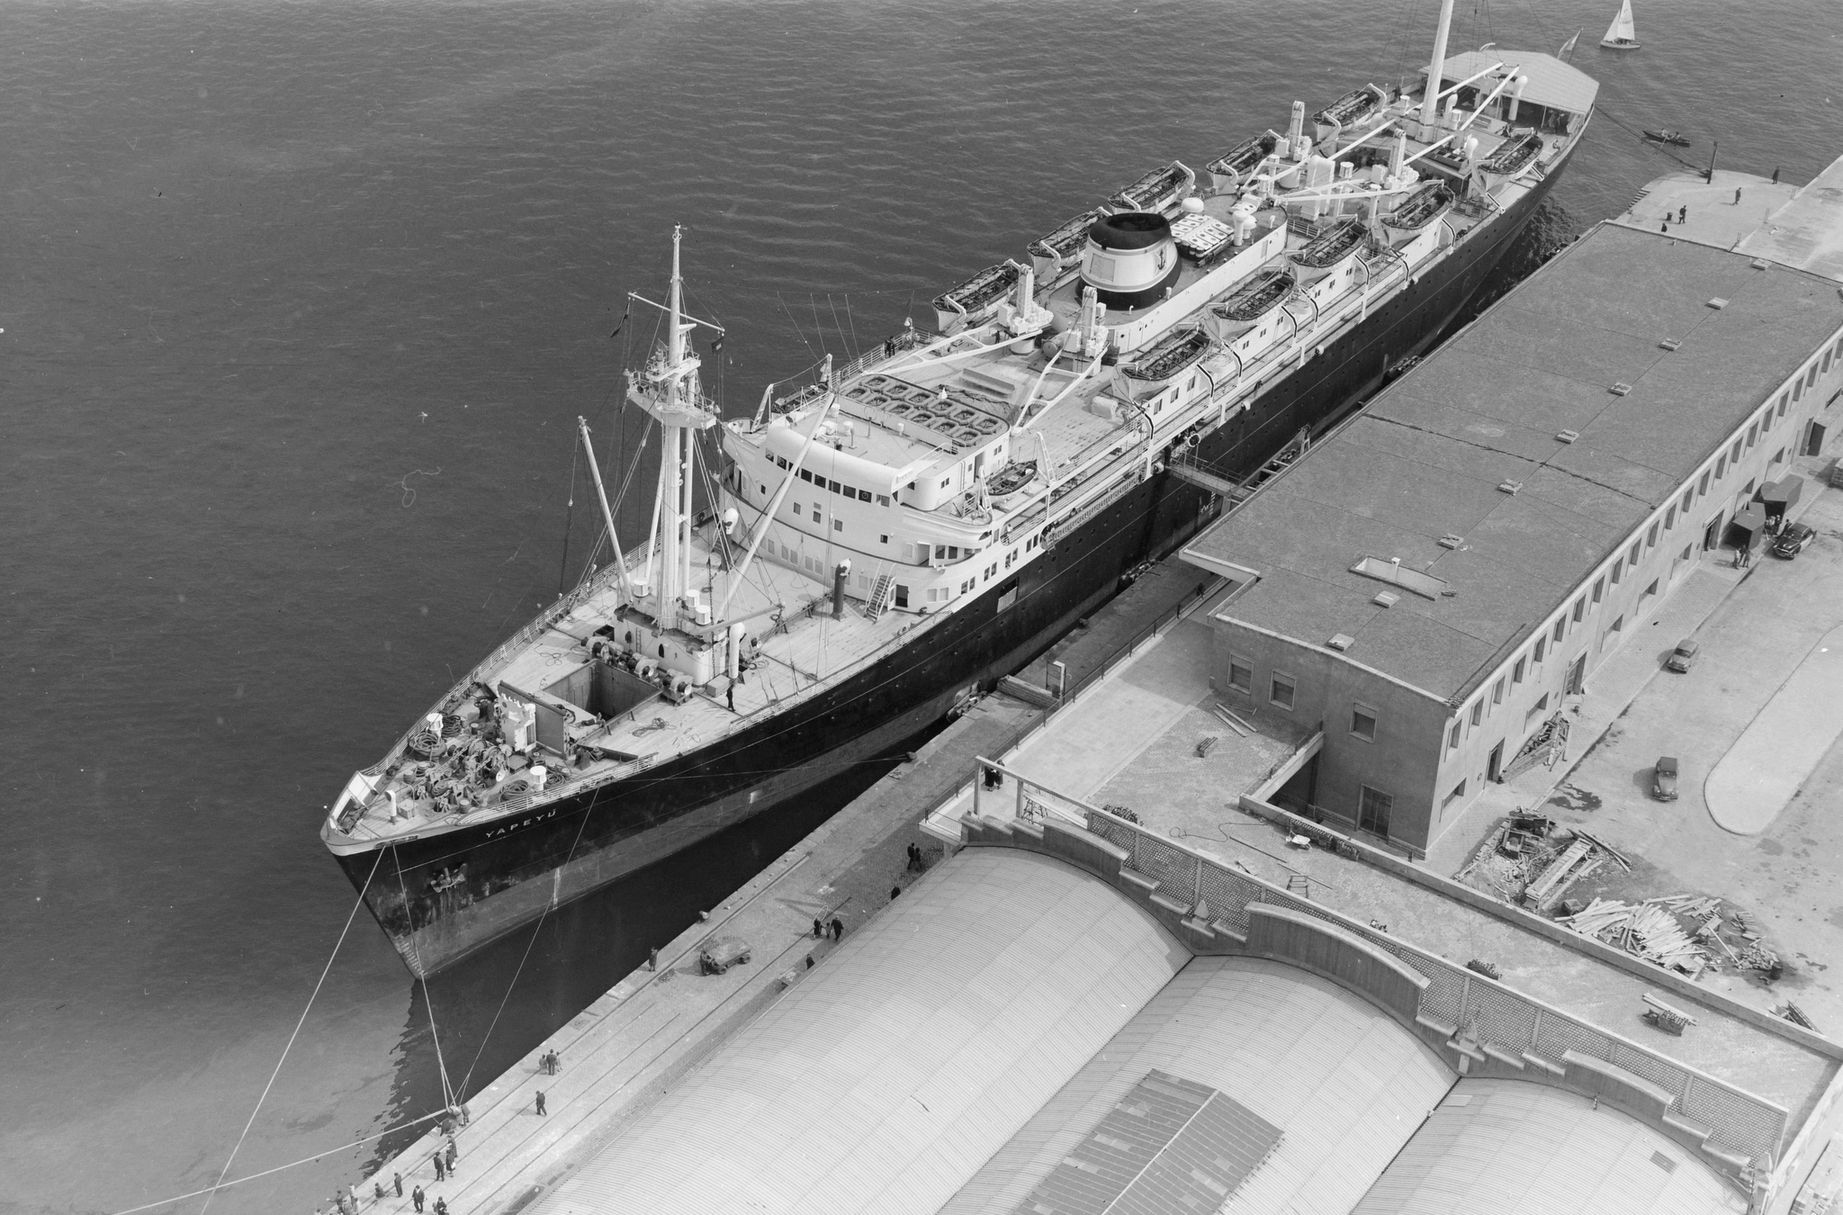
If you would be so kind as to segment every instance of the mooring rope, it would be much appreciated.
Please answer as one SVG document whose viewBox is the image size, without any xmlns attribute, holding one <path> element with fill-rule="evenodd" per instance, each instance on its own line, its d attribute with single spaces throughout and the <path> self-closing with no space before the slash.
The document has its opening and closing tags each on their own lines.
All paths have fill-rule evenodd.
<svg viewBox="0 0 1843 1215">
<path fill-rule="evenodd" d="M 230 1169 L 304 1024 L 306 1019 L 359 910 L 363 906 L 365 895 L 382 859 L 380 851 L 356 900 L 338 939 L 272 1073 L 216 1181 L 208 1190 L 198 1192 L 208 1194 L 200 1215 L 208 1211 L 212 1200 Z"/>
</svg>

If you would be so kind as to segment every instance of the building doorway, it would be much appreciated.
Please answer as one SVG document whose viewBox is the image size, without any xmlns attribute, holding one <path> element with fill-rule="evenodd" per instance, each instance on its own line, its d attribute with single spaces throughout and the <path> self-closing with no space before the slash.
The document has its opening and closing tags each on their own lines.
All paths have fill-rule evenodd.
<svg viewBox="0 0 1843 1215">
<path fill-rule="evenodd" d="M 1390 814 L 1392 807 L 1392 795 L 1365 785 L 1361 786 L 1359 824 L 1361 829 L 1379 836 L 1388 837 Z"/>
<path fill-rule="evenodd" d="M 1489 754 L 1487 780 L 1493 783 L 1501 782 L 1502 776 L 1502 764 L 1503 742 L 1501 738 Z"/>
<path fill-rule="evenodd" d="M 1564 686 L 1564 695 L 1581 695 L 1584 690 L 1584 676 L 1585 656 L 1583 652 L 1569 667 Z"/>
<path fill-rule="evenodd" d="M 1713 551 L 1719 547 L 1721 525 L 1723 521 L 1723 515 L 1719 512 L 1708 523 L 1705 529 L 1702 548 L 1705 552 Z"/>
<path fill-rule="evenodd" d="M 1803 455 L 1811 456 L 1820 454 L 1825 440 L 1825 426 L 1814 420 L 1809 423 Z"/>
</svg>

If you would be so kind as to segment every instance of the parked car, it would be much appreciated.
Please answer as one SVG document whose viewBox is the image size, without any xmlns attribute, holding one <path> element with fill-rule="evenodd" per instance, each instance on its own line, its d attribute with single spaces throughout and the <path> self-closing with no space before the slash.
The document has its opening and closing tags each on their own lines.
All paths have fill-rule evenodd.
<svg viewBox="0 0 1843 1215">
<path fill-rule="evenodd" d="M 1677 673 L 1687 673 L 1693 665 L 1699 653 L 1699 643 L 1686 639 L 1678 644 L 1666 660 L 1665 665 L 1668 670 Z"/>
<path fill-rule="evenodd" d="M 1771 545 L 1771 551 L 1774 556 L 1786 559 L 1793 559 L 1816 535 L 1815 529 L 1805 524 L 1787 524 Z"/>
<path fill-rule="evenodd" d="M 728 936 L 721 936 L 708 940 L 700 951 L 699 958 L 700 970 L 705 974 L 722 974 L 733 966 L 746 964 L 751 960 L 752 950 L 746 942 L 739 938 Z"/>
<path fill-rule="evenodd" d="M 1677 799 L 1678 760 L 1674 757 L 1660 755 L 1654 767 L 1651 794 L 1655 799 L 1663 801 L 1672 801 Z"/>
</svg>

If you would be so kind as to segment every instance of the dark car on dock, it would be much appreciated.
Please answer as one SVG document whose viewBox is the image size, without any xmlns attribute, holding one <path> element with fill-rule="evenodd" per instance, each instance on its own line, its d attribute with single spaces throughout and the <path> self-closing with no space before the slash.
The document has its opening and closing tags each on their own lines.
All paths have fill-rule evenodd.
<svg viewBox="0 0 1843 1215">
<path fill-rule="evenodd" d="M 1678 644 L 1665 661 L 1665 665 L 1668 670 L 1675 673 L 1687 673 L 1693 665 L 1699 653 L 1699 646 L 1697 642 L 1686 639 Z"/>
<path fill-rule="evenodd" d="M 1661 801 L 1673 801 L 1677 799 L 1678 762 L 1675 757 L 1660 756 L 1654 767 L 1651 788 L 1652 797 Z"/>
<path fill-rule="evenodd" d="M 1805 524 L 1788 524 L 1771 544 L 1771 551 L 1774 556 L 1789 560 L 1795 557 L 1816 535 L 1815 529 Z"/>
</svg>

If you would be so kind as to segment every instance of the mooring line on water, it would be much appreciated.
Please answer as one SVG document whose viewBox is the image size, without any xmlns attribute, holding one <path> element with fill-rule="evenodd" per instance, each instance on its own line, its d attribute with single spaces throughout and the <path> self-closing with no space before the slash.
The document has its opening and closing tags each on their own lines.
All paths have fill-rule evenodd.
<svg viewBox="0 0 1843 1215">
<path fill-rule="evenodd" d="M 380 851 L 374 861 L 373 867 L 361 889 L 337 941 L 273 1071 L 216 1181 L 207 1191 L 197 1191 L 208 1195 L 200 1215 L 208 1211 L 212 1200 L 245 1140 L 293 1046 L 358 912 L 364 904 L 365 895 L 383 858 Z"/>
<path fill-rule="evenodd" d="M 214 1185 L 149 1203 L 113 1212 L 110 1215 L 137 1215 L 221 1189 L 226 1189 L 315 1162 L 327 1156 L 356 1148 L 444 1116 L 444 1110 L 431 1113 L 402 1124 L 285 1164 L 279 1165 L 226 1182 L 220 1181 Z"/>
</svg>

